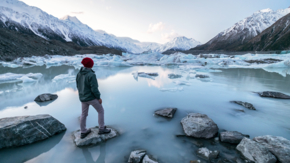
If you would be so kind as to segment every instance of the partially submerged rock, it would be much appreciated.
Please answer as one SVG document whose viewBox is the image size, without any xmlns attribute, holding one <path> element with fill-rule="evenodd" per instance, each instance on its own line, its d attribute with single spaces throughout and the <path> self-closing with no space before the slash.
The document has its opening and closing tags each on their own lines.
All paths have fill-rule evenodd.
<svg viewBox="0 0 290 163">
<path fill-rule="evenodd" d="M 245 107 L 246 108 L 252 110 L 256 110 L 256 109 L 251 103 L 239 101 L 230 101 L 232 102 Z"/>
<path fill-rule="evenodd" d="M 218 130 L 218 127 L 216 123 L 206 115 L 204 114 L 195 113 L 191 113 L 186 116 L 186 117 L 182 119 L 181 123 L 183 127 L 183 129 L 186 135 L 189 136 L 197 138 L 204 138 L 208 139 L 213 137 L 217 134 Z"/>
<path fill-rule="evenodd" d="M 54 100 L 58 98 L 58 95 L 54 94 L 44 93 L 46 94 L 42 94 L 36 97 L 34 101 L 39 102 L 43 102 L 50 101 Z"/>
<path fill-rule="evenodd" d="M 182 76 L 183 75 L 175 74 L 168 74 L 168 78 L 172 79 L 181 78 Z"/>
<path fill-rule="evenodd" d="M 243 156 L 251 161 L 253 161 L 257 163 L 276 163 L 277 160 L 275 156 L 270 152 L 269 152 L 267 148 L 260 144 L 252 140 L 247 138 L 243 138 L 239 145 L 235 148 L 239 151 L 240 151 Z"/>
<path fill-rule="evenodd" d="M 220 134 L 220 138 L 221 142 L 223 142 L 235 144 L 239 144 L 244 137 L 250 138 L 249 137 L 249 135 L 245 135 L 236 131 L 224 131 L 226 132 L 221 132 Z"/>
<path fill-rule="evenodd" d="M 196 74 L 195 77 L 198 78 L 209 78 L 209 76 L 204 74 Z"/>
<path fill-rule="evenodd" d="M 290 99 L 290 96 L 279 92 L 265 91 L 263 92 L 258 92 L 258 94 L 262 97 L 279 98 L 277 99 Z"/>
<path fill-rule="evenodd" d="M 158 161 L 151 156 L 149 155 L 147 155 L 143 158 L 142 163 L 158 163 Z"/>
<path fill-rule="evenodd" d="M 73 140 L 77 147 L 83 146 L 96 145 L 118 136 L 119 135 L 117 130 L 108 127 L 108 129 L 111 129 L 111 132 L 108 134 L 104 134 L 100 135 L 98 134 L 99 130 L 98 126 L 96 127 L 91 128 L 91 133 L 88 135 L 83 139 L 80 138 L 81 133 L 80 130 L 73 132 Z"/>
<path fill-rule="evenodd" d="M 284 163 L 290 163 L 290 141 L 284 138 L 283 137 L 266 135 L 267 136 L 259 136 L 254 138 L 253 140 L 262 145 L 266 147 L 270 152 L 276 156 L 279 161 L 279 162 Z"/>
<path fill-rule="evenodd" d="M 165 108 L 167 109 L 163 109 L 155 111 L 155 114 L 161 116 L 171 118 L 173 117 L 177 109 L 178 108 Z"/>
<path fill-rule="evenodd" d="M 27 116 L 23 116 L 4 118 L 0 119 L 0 149 L 3 148 L 20 146 L 33 143 L 42 140 L 46 139 L 53 136 L 54 135 L 62 132 L 66 130 L 66 128 L 63 124 L 53 117 L 49 115 L 45 114 L 43 115 Z"/>
<path fill-rule="evenodd" d="M 201 148 L 199 148 L 197 152 L 197 156 L 198 156 L 206 160 L 211 160 L 217 158 L 219 154 L 219 151 L 215 150 L 216 151 L 212 151 L 205 147 Z"/>
<path fill-rule="evenodd" d="M 128 163 L 140 163 L 145 155 L 146 155 L 146 151 L 144 150 L 135 150 L 133 151 L 132 151 L 129 158 Z"/>
</svg>

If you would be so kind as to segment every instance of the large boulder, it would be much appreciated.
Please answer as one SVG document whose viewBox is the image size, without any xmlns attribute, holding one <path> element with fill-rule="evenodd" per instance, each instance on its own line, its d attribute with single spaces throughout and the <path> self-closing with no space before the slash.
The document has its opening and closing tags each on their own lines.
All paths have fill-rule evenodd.
<svg viewBox="0 0 290 163">
<path fill-rule="evenodd" d="M 53 117 L 49 115 L 45 114 L 45 115 L 26 116 L 22 116 L 5 118 L 0 119 L 0 149 L 2 148 L 20 146 L 33 143 L 42 140 L 46 139 L 53 136 L 54 135 L 62 132 L 66 130 L 66 128 L 64 124 L 63 124 Z"/>
<path fill-rule="evenodd" d="M 149 155 L 145 155 L 145 156 L 142 161 L 142 163 L 158 163 L 158 161 L 151 156 Z"/>
<path fill-rule="evenodd" d="M 239 144 L 244 137 L 250 138 L 249 137 L 249 135 L 245 135 L 236 131 L 224 131 L 226 132 L 221 132 L 219 138 L 220 136 L 220 141 L 223 142 L 235 144 Z"/>
<path fill-rule="evenodd" d="M 141 163 L 141 162 L 143 158 L 146 154 L 146 151 L 144 150 L 136 150 L 132 151 L 129 158 L 128 163 Z"/>
<path fill-rule="evenodd" d="M 54 100 L 58 98 L 58 95 L 54 94 L 44 93 L 46 94 L 42 94 L 36 97 L 34 101 L 39 102 L 43 102 L 50 101 Z"/>
<path fill-rule="evenodd" d="M 207 139 L 212 138 L 216 135 L 218 131 L 218 127 L 216 123 L 206 115 L 204 114 L 195 113 L 191 113 L 186 116 L 186 117 L 182 119 L 181 123 L 183 127 L 183 129 L 186 135 L 189 136 L 197 138 L 205 138 Z"/>
<path fill-rule="evenodd" d="M 73 141 L 75 142 L 76 146 L 80 147 L 83 146 L 96 145 L 118 136 L 119 135 L 118 131 L 112 128 L 107 128 L 112 130 L 111 131 L 109 134 L 103 134 L 99 135 L 98 132 L 99 132 L 99 128 L 98 126 L 96 127 L 91 128 L 91 133 L 88 135 L 83 139 L 80 138 L 81 133 L 80 130 L 73 132 Z"/>
<path fill-rule="evenodd" d="M 254 138 L 253 140 L 262 145 L 266 147 L 270 152 L 276 156 L 279 161 L 279 162 L 284 163 L 290 163 L 290 141 L 284 138 L 283 137 L 266 135 L 267 136 L 259 136 Z"/>
<path fill-rule="evenodd" d="M 246 108 L 252 110 L 256 110 L 256 109 L 251 103 L 239 101 L 230 101 L 232 102 L 245 107 Z"/>
<path fill-rule="evenodd" d="M 174 115 L 177 109 L 178 108 L 165 108 L 167 109 L 163 109 L 155 111 L 155 114 L 161 116 L 171 118 L 173 118 Z"/>
<path fill-rule="evenodd" d="M 239 145 L 235 148 L 239 151 L 240 151 L 243 156 L 251 161 L 253 161 L 257 163 L 276 163 L 277 159 L 276 158 L 267 148 L 260 144 L 252 140 L 247 138 L 243 138 Z"/>
<path fill-rule="evenodd" d="M 290 99 L 290 96 L 279 92 L 263 91 L 265 92 L 258 92 L 258 94 L 262 97 L 279 98 L 277 99 Z"/>
</svg>

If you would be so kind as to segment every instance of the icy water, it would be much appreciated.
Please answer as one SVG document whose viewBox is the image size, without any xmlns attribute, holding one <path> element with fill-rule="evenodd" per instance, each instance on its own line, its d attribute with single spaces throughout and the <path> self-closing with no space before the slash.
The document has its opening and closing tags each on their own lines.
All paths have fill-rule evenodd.
<svg viewBox="0 0 290 163">
<path fill-rule="evenodd" d="M 98 146 L 79 148 L 74 145 L 71 134 L 80 127 L 78 119 L 81 113 L 81 108 L 74 80 L 78 70 L 71 66 L 62 66 L 46 68 L 44 65 L 27 68 L 14 68 L 0 67 L 0 74 L 11 73 L 17 74 L 42 73 L 42 77 L 33 82 L 23 79 L 24 83 L 17 80 L 0 83 L 0 118 L 16 116 L 44 114 L 50 114 L 61 122 L 67 127 L 67 131 L 46 140 L 20 147 L 0 150 L 0 163 L 12 163 L 23 162 L 32 163 L 36 162 L 49 163 L 53 162 L 58 163 L 64 162 L 77 163 L 81 162 L 96 163 L 121 163 L 126 162 L 132 150 L 137 149 L 145 149 L 162 163 L 187 163 L 191 160 L 200 159 L 195 155 L 200 143 L 212 150 L 217 149 L 221 151 L 220 157 L 225 158 L 240 157 L 233 147 L 222 143 L 217 143 L 213 140 L 202 140 L 175 136 L 184 132 L 179 121 L 189 113 L 194 112 L 206 114 L 216 122 L 220 130 L 238 131 L 245 134 L 249 134 L 252 138 L 256 136 L 267 135 L 281 136 L 290 139 L 290 100 L 283 100 L 259 97 L 255 92 L 262 91 L 278 91 L 290 95 L 290 75 L 280 75 L 281 70 L 276 70 L 272 72 L 261 69 L 220 69 L 215 72 L 205 72 L 211 77 L 207 79 L 200 79 L 194 78 L 190 75 L 204 70 L 187 69 L 182 66 L 147 66 L 125 67 L 98 67 L 94 68 L 98 77 L 99 87 L 105 111 L 105 124 L 116 128 L 122 135 Z M 39 105 L 33 101 L 37 95 L 50 92 L 58 94 L 58 99 L 50 103 Z M 174 107 L 178 108 L 174 118 L 170 120 L 165 118 L 154 116 L 154 111 L 165 107 Z M 160 75 L 154 79 L 140 77 L 136 80 L 131 73 L 137 72 L 156 72 Z M 91 106 L 87 122 L 89 128 L 97 125 L 97 113 Z M 256 107 L 256 111 L 248 110 L 238 105 L 229 102 L 233 100 L 248 101 Z M 169 73 L 181 74 L 183 78 L 173 79 L 167 78 Z M 244 109 L 245 112 L 238 112 L 234 109 Z"/>
</svg>

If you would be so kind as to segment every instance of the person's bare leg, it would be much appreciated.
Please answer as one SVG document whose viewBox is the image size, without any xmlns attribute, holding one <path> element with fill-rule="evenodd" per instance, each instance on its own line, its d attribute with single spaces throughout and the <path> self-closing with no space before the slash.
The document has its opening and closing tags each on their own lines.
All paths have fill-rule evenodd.
<svg viewBox="0 0 290 163">
<path fill-rule="evenodd" d="M 88 131 L 86 127 L 86 120 L 88 115 L 89 105 L 87 102 L 83 102 L 81 103 L 82 105 L 82 113 L 81 117 L 80 122 L 81 133 L 86 133 Z"/>
</svg>

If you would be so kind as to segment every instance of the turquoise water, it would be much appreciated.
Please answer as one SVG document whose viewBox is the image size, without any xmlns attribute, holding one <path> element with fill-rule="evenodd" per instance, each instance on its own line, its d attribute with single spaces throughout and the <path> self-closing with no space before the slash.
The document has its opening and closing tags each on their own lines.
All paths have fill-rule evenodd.
<svg viewBox="0 0 290 163">
<path fill-rule="evenodd" d="M 221 157 L 228 158 L 240 156 L 233 150 L 228 150 L 235 148 L 221 143 L 215 144 L 213 140 L 201 140 L 175 136 L 183 133 L 180 121 L 187 113 L 196 112 L 206 114 L 215 121 L 221 130 L 229 130 L 238 131 L 245 134 L 249 134 L 252 138 L 256 136 L 269 135 L 282 136 L 290 140 L 290 100 L 282 100 L 259 97 L 255 92 L 262 91 L 277 91 L 290 94 L 290 75 L 283 76 L 274 72 L 269 72 L 262 69 L 220 69 L 222 72 L 205 72 L 211 77 L 207 79 L 200 79 L 192 78 L 191 74 L 195 73 L 194 68 L 190 70 L 175 66 L 163 67 L 157 66 L 123 67 L 94 67 L 97 75 L 105 113 L 105 123 L 110 126 L 115 127 L 122 135 L 98 146 L 83 148 L 78 148 L 73 144 L 71 133 L 79 128 L 78 118 L 81 113 L 81 105 L 79 101 L 74 79 L 78 71 L 74 67 L 64 66 L 46 68 L 42 67 L 18 68 L 0 68 L 0 74 L 11 72 L 19 74 L 42 73 L 43 75 L 37 82 L 31 83 L 12 82 L 0 84 L 0 108 L 0 118 L 16 116 L 44 114 L 50 114 L 68 127 L 66 132 L 43 141 L 20 147 L 0 150 L 0 162 L 25 162 L 29 163 L 38 162 L 78 162 L 117 163 L 126 162 L 131 151 L 135 149 L 145 149 L 160 161 L 168 163 L 187 162 L 198 159 L 194 152 L 198 149 L 194 142 L 199 141 L 212 150 L 217 149 L 222 151 Z M 154 111 L 164 107 L 175 107 L 179 109 L 172 120 L 154 116 Z M 59 96 L 57 100 L 40 106 L 33 101 L 36 96 L 43 93 L 55 93 Z M 139 77 L 136 81 L 132 74 L 136 72 L 156 72 L 160 75 L 154 79 Z M 251 103 L 256 107 L 257 111 L 248 110 L 238 105 L 228 102 L 233 100 L 247 101 Z M 91 107 L 86 126 L 92 127 L 97 125 L 97 112 Z M 180 74 L 184 77 L 177 79 L 169 79 L 167 75 L 171 73 Z M 54 77 L 61 74 L 66 74 L 65 78 L 53 81 Z M 235 109 L 244 109 L 245 113 L 235 111 Z M 182 82 L 187 85 L 175 85 Z"/>
</svg>

